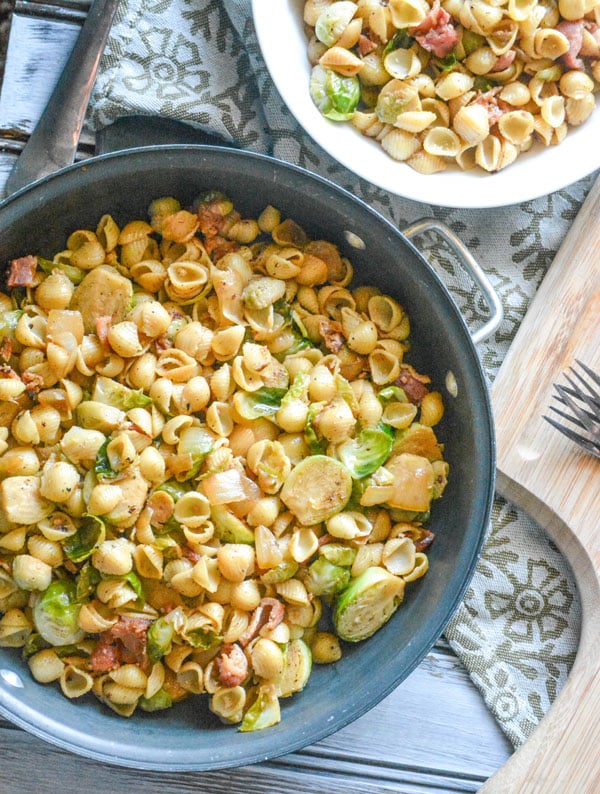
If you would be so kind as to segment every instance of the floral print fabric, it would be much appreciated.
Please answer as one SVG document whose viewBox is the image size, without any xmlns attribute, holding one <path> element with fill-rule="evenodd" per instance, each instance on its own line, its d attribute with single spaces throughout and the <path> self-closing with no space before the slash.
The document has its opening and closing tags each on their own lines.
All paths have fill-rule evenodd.
<svg viewBox="0 0 600 794">
<path fill-rule="evenodd" d="M 271 154 L 324 175 L 362 198 L 401 228 L 424 216 L 433 216 L 447 224 L 464 241 L 486 271 L 502 301 L 506 317 L 494 337 L 480 346 L 482 363 L 491 383 L 529 304 L 592 183 L 592 176 L 556 193 L 518 205 L 490 210 L 467 210 L 428 206 L 391 195 L 348 172 L 311 141 L 287 110 L 267 73 L 253 30 L 249 0 L 122 0 L 101 64 L 90 107 L 89 122 L 96 129 L 128 114 L 160 115 L 182 120 L 242 147 Z M 548 709 L 565 680 L 576 653 L 580 622 L 580 606 L 574 581 L 563 558 L 539 526 L 511 504 L 497 496 L 487 540 L 474 577 L 463 602 L 446 629 L 446 638 L 464 663 L 498 721 L 515 747 L 525 740 Z M 486 307 L 474 287 L 438 240 L 425 235 L 417 243 L 448 285 L 471 328 L 486 320 Z"/>
</svg>

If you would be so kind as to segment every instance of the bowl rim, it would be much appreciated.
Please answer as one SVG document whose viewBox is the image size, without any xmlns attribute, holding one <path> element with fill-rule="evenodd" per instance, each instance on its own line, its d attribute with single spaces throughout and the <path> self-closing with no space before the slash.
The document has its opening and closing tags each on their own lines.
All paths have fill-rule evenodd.
<svg viewBox="0 0 600 794">
<path fill-rule="evenodd" d="M 596 141 L 600 127 L 600 94 L 596 94 L 596 107 L 591 118 L 578 127 L 570 127 L 566 137 L 560 144 L 546 147 L 537 141 L 530 151 L 522 154 L 509 167 L 489 175 L 478 169 L 468 171 L 452 168 L 436 174 L 424 175 L 388 156 L 377 142 L 362 135 L 348 123 L 327 120 L 316 108 L 309 95 L 310 66 L 306 52 L 307 42 L 301 23 L 301 10 L 304 0 L 282 0 L 276 4 L 268 0 L 252 0 L 252 16 L 256 35 L 264 63 L 283 101 L 299 125 L 324 151 L 352 172 L 374 185 L 400 197 L 436 206 L 463 209 L 485 209 L 512 205 L 536 199 L 571 185 L 600 168 L 600 149 Z"/>
<path fill-rule="evenodd" d="M 117 766 L 155 771 L 204 771 L 236 767 L 270 759 L 307 747 L 341 729 L 373 708 L 418 666 L 441 634 L 462 600 L 472 578 L 484 544 L 494 499 L 496 448 L 491 400 L 480 360 L 463 317 L 443 282 L 415 245 L 390 221 L 359 198 L 330 180 L 303 168 L 269 156 L 232 148 L 207 145 L 173 144 L 141 147 L 104 154 L 74 164 L 23 188 L 0 203 L 0 226 L 5 215 L 18 219 L 20 202 L 39 203 L 45 191 L 55 189 L 60 195 L 84 173 L 89 179 L 96 172 L 119 175 L 119 163 L 156 157 L 179 160 L 184 154 L 205 159 L 223 156 L 244 161 L 257 167 L 268 167 L 298 175 L 354 204 L 403 241 L 427 269 L 432 288 L 441 295 L 457 329 L 461 327 L 480 397 L 486 445 L 486 471 L 479 479 L 478 513 L 481 519 L 476 539 L 465 552 L 461 582 L 454 588 L 451 599 L 440 599 L 428 619 L 428 629 L 417 642 L 412 642 L 412 657 L 398 675 L 377 686 L 377 692 L 353 702 L 352 706 L 304 732 L 292 733 L 273 750 L 268 747 L 268 731 L 243 735 L 256 737 L 255 748 L 251 753 L 205 759 L 188 758 L 190 751 L 169 751 L 159 760 L 144 753 L 144 746 L 117 747 L 109 735 L 100 739 L 77 730 L 76 721 L 57 724 L 53 717 L 19 700 L 16 695 L 20 684 L 7 680 L 16 674 L 5 668 L 0 669 L 0 714 L 13 723 L 51 744 L 91 759 Z"/>
</svg>

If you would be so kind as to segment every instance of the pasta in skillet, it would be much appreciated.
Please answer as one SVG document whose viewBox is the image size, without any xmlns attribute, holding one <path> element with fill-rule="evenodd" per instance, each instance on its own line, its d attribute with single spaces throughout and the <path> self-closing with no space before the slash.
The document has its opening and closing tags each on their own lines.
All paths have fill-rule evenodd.
<svg viewBox="0 0 600 794">
<path fill-rule="evenodd" d="M 593 112 L 600 79 L 600 0 L 561 0 L 541 3 L 534 0 L 363 0 L 305 0 L 304 19 L 309 35 L 308 54 L 312 67 L 309 90 L 315 104 L 327 119 L 350 122 L 363 134 L 378 141 L 387 154 L 424 174 L 439 172 L 455 162 L 462 170 L 476 168 L 493 173 L 511 164 L 537 140 L 548 146 L 561 143 L 570 128 L 584 123 Z"/>
<path fill-rule="evenodd" d="M 434 430 L 444 411 L 441 394 L 403 358 L 409 347 L 410 322 L 397 301 L 371 287 L 351 288 L 352 266 L 332 242 L 311 239 L 299 225 L 268 205 L 258 219 L 244 219 L 225 195 L 211 192 L 188 211 L 170 196 L 151 202 L 147 221 L 133 220 L 121 227 L 106 214 L 94 230 L 75 230 L 51 261 L 32 254 L 10 262 L 6 291 L 0 299 L 0 646 L 22 648 L 36 681 L 57 684 L 68 699 L 92 693 L 120 715 L 163 709 L 188 696 L 203 695 L 216 716 L 246 732 L 268 727 L 280 721 L 280 700 L 305 687 L 313 663 L 333 663 L 342 656 L 342 643 L 367 639 L 393 615 L 408 584 L 426 574 L 433 533 L 424 526 L 433 500 L 443 494 L 449 468 Z M 320 621 L 329 609 L 335 634 Z"/>
</svg>

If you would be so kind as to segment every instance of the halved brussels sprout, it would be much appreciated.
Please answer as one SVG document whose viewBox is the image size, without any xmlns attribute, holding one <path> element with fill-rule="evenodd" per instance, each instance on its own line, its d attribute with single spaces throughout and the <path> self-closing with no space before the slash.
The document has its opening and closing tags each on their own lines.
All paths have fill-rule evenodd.
<svg viewBox="0 0 600 794">
<path fill-rule="evenodd" d="M 312 455 L 299 462 L 292 470 L 281 491 L 281 499 L 302 525 L 309 526 L 326 520 L 342 510 L 350 498 L 352 490 L 352 479 L 349 472 L 342 463 L 324 455 Z"/>
<path fill-rule="evenodd" d="M 164 617 L 158 617 L 149 628 L 147 634 L 147 651 L 149 662 L 154 663 L 170 652 L 172 645 L 172 640 L 175 632 L 172 623 L 168 622 Z"/>
<path fill-rule="evenodd" d="M 274 686 L 272 685 L 260 686 L 256 698 L 251 706 L 245 714 L 239 729 L 242 732 L 246 732 L 265 729 L 274 725 L 280 722 L 281 718 L 279 703 Z"/>
<path fill-rule="evenodd" d="M 334 564 L 330 562 L 324 557 L 320 557 L 309 566 L 305 581 L 305 585 L 308 591 L 318 596 L 325 595 L 333 595 L 340 592 L 347 586 L 350 579 L 350 570 L 346 567 Z"/>
<path fill-rule="evenodd" d="M 74 582 L 56 580 L 43 592 L 33 609 L 33 619 L 36 629 L 46 642 L 53 646 L 59 646 L 77 643 L 85 637 L 85 632 L 79 628 L 78 621 L 81 604 L 77 599 L 76 586 Z"/>
<path fill-rule="evenodd" d="M 357 76 L 344 76 L 318 65 L 312 69 L 309 87 L 311 99 L 322 114 L 327 118 L 334 121 L 342 121 L 350 119 L 354 113 L 360 99 L 360 83 Z"/>
<path fill-rule="evenodd" d="M 342 592 L 337 601 L 334 613 L 334 624 L 339 637 L 350 642 L 359 642 L 371 636 L 388 621 L 403 599 L 405 584 L 403 580 L 378 566 L 371 566 L 358 577 L 351 581 L 347 588 Z"/>
<path fill-rule="evenodd" d="M 344 442 L 338 449 L 338 455 L 354 479 L 361 479 L 371 474 L 384 464 L 391 452 L 394 436 L 392 429 L 382 424 L 379 428 L 365 428 L 355 437 Z"/>
<path fill-rule="evenodd" d="M 139 407 L 146 407 L 152 403 L 152 399 L 148 396 L 144 394 L 142 390 L 134 390 L 120 383 L 113 379 L 98 375 L 91 400 L 115 407 L 127 411 Z"/>
<path fill-rule="evenodd" d="M 104 522 L 98 517 L 88 514 L 84 514 L 81 520 L 81 523 L 76 533 L 70 536 L 63 541 L 63 548 L 69 559 L 76 563 L 81 562 L 90 557 L 96 547 L 104 541 L 106 534 Z"/>
<path fill-rule="evenodd" d="M 279 686 L 278 693 L 280 697 L 287 697 L 303 689 L 307 683 L 312 669 L 312 656 L 311 651 L 307 644 L 301 639 L 294 639 L 289 642 L 286 648 L 284 657 L 285 661 L 283 674 L 279 682 Z"/>
</svg>

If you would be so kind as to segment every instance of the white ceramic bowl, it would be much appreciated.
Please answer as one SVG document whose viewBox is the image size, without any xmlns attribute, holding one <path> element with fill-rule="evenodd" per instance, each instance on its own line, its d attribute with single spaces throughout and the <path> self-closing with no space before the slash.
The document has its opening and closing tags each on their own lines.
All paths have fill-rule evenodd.
<svg viewBox="0 0 600 794">
<path fill-rule="evenodd" d="M 600 103 L 589 120 L 578 128 L 571 128 L 562 144 L 547 148 L 539 143 L 502 171 L 488 175 L 479 170 L 464 172 L 457 167 L 433 175 L 422 175 L 403 163 L 392 160 L 377 143 L 363 136 L 348 123 L 333 122 L 323 117 L 313 104 L 309 94 L 309 78 L 311 70 L 307 55 L 307 42 L 302 19 L 303 0 L 253 0 L 254 24 L 265 63 L 278 90 L 292 114 L 314 141 L 339 162 L 364 179 L 394 194 L 429 204 L 453 207 L 485 208 L 514 204 L 548 194 L 577 181 L 600 167 Z"/>
</svg>

